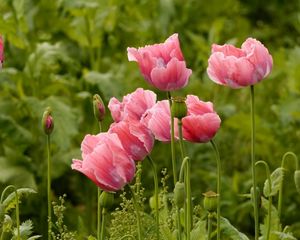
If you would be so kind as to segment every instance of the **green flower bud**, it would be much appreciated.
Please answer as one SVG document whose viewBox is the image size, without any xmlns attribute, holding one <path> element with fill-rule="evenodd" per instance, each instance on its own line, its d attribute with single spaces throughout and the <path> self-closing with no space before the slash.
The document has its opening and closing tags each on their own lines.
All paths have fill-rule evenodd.
<svg viewBox="0 0 300 240">
<path fill-rule="evenodd" d="M 174 199 L 175 205 L 179 208 L 183 207 L 185 199 L 185 188 L 184 183 L 180 182 L 176 182 L 174 190 Z"/>
<path fill-rule="evenodd" d="M 54 126 L 53 118 L 52 117 L 51 113 L 52 111 L 50 107 L 47 107 L 44 113 L 43 114 L 42 122 L 42 126 L 44 130 L 45 134 L 50 135 L 52 133 Z"/>
<path fill-rule="evenodd" d="M 187 106 L 185 102 L 186 98 L 184 97 L 173 97 L 172 100 L 171 112 L 173 117 L 180 119 L 181 119 L 187 115 Z"/>
<path fill-rule="evenodd" d="M 155 196 L 151 196 L 149 200 L 149 202 L 150 208 L 154 210 L 156 206 Z M 159 199 L 158 200 L 158 208 L 162 207 L 161 206 Z"/>
<path fill-rule="evenodd" d="M 113 206 L 114 200 L 114 193 L 107 192 L 103 191 L 100 196 L 99 203 L 100 201 L 100 206 L 105 209 L 109 209 Z"/>
<path fill-rule="evenodd" d="M 100 122 L 104 119 L 105 115 L 105 106 L 101 98 L 98 94 L 95 94 L 93 97 L 93 105 L 94 115 L 96 119 Z"/>
<path fill-rule="evenodd" d="M 216 212 L 217 208 L 218 200 L 219 195 L 216 193 L 212 191 L 207 191 L 209 192 L 203 193 L 204 199 L 204 209 L 208 211 L 209 212 Z"/>
<path fill-rule="evenodd" d="M 294 173 L 294 179 L 297 191 L 300 193 L 300 170 L 296 170 Z"/>
</svg>

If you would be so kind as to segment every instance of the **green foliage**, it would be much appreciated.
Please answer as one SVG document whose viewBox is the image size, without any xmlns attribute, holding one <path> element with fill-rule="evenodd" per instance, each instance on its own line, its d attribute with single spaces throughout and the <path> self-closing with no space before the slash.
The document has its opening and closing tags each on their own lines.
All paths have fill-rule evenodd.
<svg viewBox="0 0 300 240">
<path fill-rule="evenodd" d="M 282 183 L 284 176 L 284 168 L 280 168 L 282 167 L 275 169 L 271 175 L 271 188 L 270 190 L 269 184 L 269 180 L 267 179 L 264 184 L 263 192 L 266 197 L 273 196 L 275 196 L 278 192 L 280 188 L 280 184 Z"/>
</svg>

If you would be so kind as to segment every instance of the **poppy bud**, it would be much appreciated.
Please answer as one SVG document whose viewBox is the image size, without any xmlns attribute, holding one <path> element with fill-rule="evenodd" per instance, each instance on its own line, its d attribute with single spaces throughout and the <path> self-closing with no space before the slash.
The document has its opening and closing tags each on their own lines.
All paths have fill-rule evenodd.
<svg viewBox="0 0 300 240">
<path fill-rule="evenodd" d="M 4 46 L 2 37 L 0 35 L 0 68 L 2 68 L 2 66 L 4 59 Z"/>
<path fill-rule="evenodd" d="M 181 119 L 187 115 L 187 106 L 185 102 L 186 98 L 184 97 L 179 97 L 177 96 L 172 98 L 172 105 L 171 110 L 172 116 L 176 118 Z"/>
<path fill-rule="evenodd" d="M 50 107 L 47 107 L 43 115 L 42 122 L 42 126 L 44 130 L 45 134 L 50 135 L 52 133 L 54 126 L 53 118 L 52 117 L 51 113 L 52 111 Z"/>
<path fill-rule="evenodd" d="M 175 205 L 179 208 L 183 207 L 185 199 L 185 188 L 184 183 L 180 182 L 176 182 L 174 190 L 174 199 Z"/>
<path fill-rule="evenodd" d="M 216 193 L 212 191 L 207 191 L 209 192 L 203 193 L 204 199 L 204 209 L 208 211 L 209 212 L 216 212 L 218 203 L 218 200 L 219 194 Z"/>
<path fill-rule="evenodd" d="M 300 170 L 296 170 L 294 173 L 294 179 L 297 191 L 300 193 Z"/>
<path fill-rule="evenodd" d="M 114 194 L 112 193 L 103 191 L 100 196 L 99 203 L 100 201 L 100 206 L 105 209 L 110 209 L 112 206 L 114 202 Z"/>
<path fill-rule="evenodd" d="M 94 115 L 96 119 L 100 122 L 104 119 L 105 115 L 105 107 L 103 102 L 101 98 L 98 94 L 95 94 L 93 97 L 93 105 Z"/>
</svg>

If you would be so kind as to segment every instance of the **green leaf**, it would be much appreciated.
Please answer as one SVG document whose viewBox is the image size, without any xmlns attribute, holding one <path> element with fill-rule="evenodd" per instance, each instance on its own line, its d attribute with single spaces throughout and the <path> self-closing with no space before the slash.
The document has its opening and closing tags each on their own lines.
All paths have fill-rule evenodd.
<svg viewBox="0 0 300 240">
<path fill-rule="evenodd" d="M 234 240 L 249 240 L 249 238 L 244 234 L 240 232 L 233 226 L 231 224 L 226 218 L 221 217 L 221 233 L 224 238 L 226 237 L 226 238 Z"/>
<path fill-rule="evenodd" d="M 205 240 L 206 238 L 206 221 L 203 221 L 199 220 L 194 227 L 191 232 L 191 240 Z"/>
<path fill-rule="evenodd" d="M 263 191 L 264 195 L 267 197 L 276 195 L 280 188 L 280 184 L 283 180 L 284 174 L 284 168 L 280 168 L 282 167 L 275 169 L 273 173 L 271 175 L 271 190 L 269 187 L 269 183 L 268 179 L 265 181 Z"/>
<path fill-rule="evenodd" d="M 20 231 L 20 239 L 24 239 L 31 240 L 40 238 L 41 236 L 38 235 L 30 237 L 30 236 L 33 232 L 33 224 L 31 220 L 27 220 L 21 224 L 19 229 Z M 17 228 L 15 228 L 13 232 L 13 235 L 12 240 L 17 240 Z"/>
<path fill-rule="evenodd" d="M 15 192 L 13 192 L 7 196 L 5 200 L 4 199 L 2 203 L 4 207 L 4 212 L 6 213 L 10 210 L 15 208 L 16 204 L 16 196 Z M 19 200 L 24 197 L 30 194 L 35 193 L 36 193 L 36 191 L 30 188 L 19 188 L 21 189 L 17 189 L 18 196 Z"/>
</svg>

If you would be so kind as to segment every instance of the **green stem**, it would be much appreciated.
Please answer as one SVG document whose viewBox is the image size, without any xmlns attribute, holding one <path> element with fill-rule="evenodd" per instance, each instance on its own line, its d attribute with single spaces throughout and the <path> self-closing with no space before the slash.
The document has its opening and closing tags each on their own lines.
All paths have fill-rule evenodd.
<svg viewBox="0 0 300 240">
<path fill-rule="evenodd" d="M 47 194 L 48 212 L 48 240 L 51 240 L 51 229 L 52 225 L 51 208 L 51 167 L 50 150 L 50 136 L 48 133 L 47 138 Z"/>
<path fill-rule="evenodd" d="M 171 113 L 172 100 L 171 99 L 171 93 L 169 92 L 167 92 L 167 96 L 169 101 L 170 112 L 171 130 L 171 151 L 172 163 L 173 177 L 174 187 L 177 181 L 177 168 L 175 152 L 175 140 L 174 123 L 174 118 Z"/>
<path fill-rule="evenodd" d="M 86 29 L 86 34 L 89 47 L 88 46 L 89 50 L 89 53 L 91 69 L 93 70 L 97 70 L 95 68 L 95 60 L 93 48 L 92 42 L 91 29 L 89 19 L 87 15 L 84 17 Z"/>
<path fill-rule="evenodd" d="M 255 162 L 255 107 L 254 102 L 255 104 L 254 97 L 254 87 L 252 84 L 250 88 L 251 102 L 251 160 L 252 178 L 253 190 L 254 194 L 253 203 L 254 212 L 255 228 L 255 240 L 258 240 L 259 232 L 259 216 L 258 207 L 257 185 L 256 181 Z"/>
<path fill-rule="evenodd" d="M 292 152 L 287 152 L 283 155 L 281 163 L 281 169 L 282 167 L 284 171 L 284 169 L 285 163 L 288 156 L 292 156 L 295 162 L 295 167 L 297 171 L 299 168 L 298 157 Z M 282 208 L 283 192 L 283 182 L 284 178 L 282 178 L 282 181 L 280 183 L 279 193 L 278 200 L 278 214 L 279 220 L 281 217 Z"/>
<path fill-rule="evenodd" d="M 137 223 L 138 233 L 138 240 L 142 240 L 141 224 L 141 220 L 139 210 L 138 204 L 136 198 L 135 193 L 129 185 L 130 192 L 131 191 L 133 202 L 134 207 L 136 212 Z"/>
<path fill-rule="evenodd" d="M 272 203 L 272 196 L 273 195 L 269 194 L 268 199 L 268 214 L 267 225 L 267 229 L 266 240 L 269 240 L 271 227 L 271 223 Z M 259 164 L 263 164 L 265 167 L 267 177 L 268 181 L 268 186 L 271 193 L 272 189 L 271 191 L 272 187 L 271 178 L 270 170 L 268 164 L 264 161 L 257 161 L 255 164 L 256 167 Z"/>
<path fill-rule="evenodd" d="M 105 226 L 106 214 L 106 210 L 104 207 L 102 210 L 102 215 L 101 230 L 101 235 L 100 240 L 104 240 L 105 238 Z"/>
<path fill-rule="evenodd" d="M 100 202 L 100 198 L 101 192 L 100 188 L 98 188 L 97 193 L 98 194 L 97 197 L 97 239 L 99 240 L 101 235 L 101 224 L 102 214 Z"/>
<path fill-rule="evenodd" d="M 159 234 L 159 203 L 158 196 L 159 198 L 158 187 L 158 180 L 156 167 L 154 162 L 150 156 L 149 154 L 147 157 L 149 160 L 150 161 L 153 172 L 154 179 L 155 197 L 155 203 L 156 221 L 156 232 L 157 238 L 158 240 L 160 239 Z"/>
<path fill-rule="evenodd" d="M 101 231 L 101 225 L 102 213 L 100 204 L 100 200 L 101 190 L 98 186 L 97 189 L 97 238 L 98 240 L 100 239 Z M 99 132 L 102 132 L 102 125 L 101 121 L 98 121 L 99 127 Z"/>
<path fill-rule="evenodd" d="M 210 141 L 214 150 L 216 158 L 217 164 L 217 192 L 218 196 L 217 203 L 217 240 L 220 240 L 220 225 L 221 207 L 221 199 L 220 201 L 221 195 L 221 166 L 220 155 L 217 147 L 214 141 L 212 140 Z"/>
<path fill-rule="evenodd" d="M 134 236 L 129 234 L 125 235 L 119 240 L 122 240 L 126 238 L 130 238 L 134 240 L 135 240 Z"/>
<path fill-rule="evenodd" d="M 185 178 L 186 194 L 186 199 L 187 197 L 186 204 L 186 210 L 185 214 L 186 224 L 186 232 L 187 240 L 191 239 L 190 238 L 190 234 L 192 227 L 192 217 L 191 204 L 192 206 L 191 199 L 191 191 L 190 172 L 190 164 L 189 157 L 186 161 L 185 166 L 185 170 L 186 174 Z M 181 154 L 182 159 L 184 160 L 185 151 L 184 147 L 182 129 L 182 123 L 181 119 L 178 120 L 179 134 L 179 139 Z"/>
<path fill-rule="evenodd" d="M 20 220 L 19 205 L 19 199 L 17 190 L 15 188 L 16 202 L 16 217 L 17 233 L 17 240 L 20 240 Z"/>
<path fill-rule="evenodd" d="M 211 213 L 208 213 L 208 232 L 207 239 L 210 240 L 211 238 L 212 224 L 212 217 Z"/>
<path fill-rule="evenodd" d="M 185 157 L 183 160 L 181 165 L 179 178 L 179 182 L 183 182 L 184 180 L 184 175 L 183 175 L 186 163 L 188 161 L 189 157 Z"/>
</svg>

